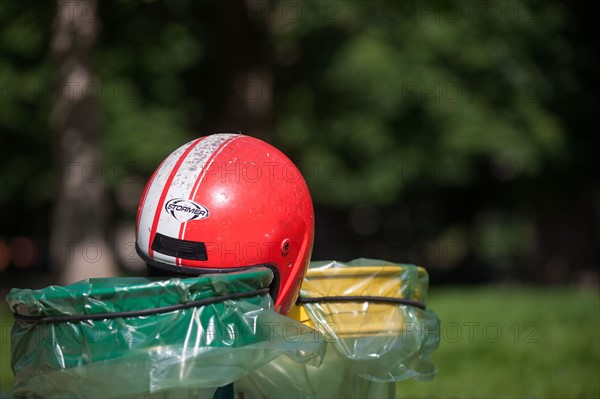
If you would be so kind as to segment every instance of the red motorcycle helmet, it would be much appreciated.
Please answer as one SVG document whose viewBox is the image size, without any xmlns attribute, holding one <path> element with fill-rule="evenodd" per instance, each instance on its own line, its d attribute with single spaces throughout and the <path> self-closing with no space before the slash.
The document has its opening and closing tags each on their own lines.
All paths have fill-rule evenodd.
<svg viewBox="0 0 600 399">
<path fill-rule="evenodd" d="M 139 204 L 136 220 L 136 250 L 148 266 L 148 275 L 196 275 L 208 273 L 224 273 L 244 270 L 255 267 L 269 267 L 274 274 L 271 290 L 277 312 L 286 314 L 296 298 L 311 255 L 314 235 L 314 215 L 311 197 L 305 181 L 296 166 L 280 151 L 259 139 L 239 134 L 214 134 L 191 141 L 172 152 L 159 166 L 148 181 Z"/>
</svg>

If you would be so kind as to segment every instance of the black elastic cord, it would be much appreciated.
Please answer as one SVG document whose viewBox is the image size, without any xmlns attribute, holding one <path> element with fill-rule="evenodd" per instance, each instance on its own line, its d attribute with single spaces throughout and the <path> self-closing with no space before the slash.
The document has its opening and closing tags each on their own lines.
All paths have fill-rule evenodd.
<svg viewBox="0 0 600 399">
<path fill-rule="evenodd" d="M 112 312 L 84 315 L 62 316 L 28 316 L 14 313 L 14 319 L 19 320 L 46 324 L 70 322 L 78 322 L 92 320 L 99 320 L 121 318 L 127 318 L 154 315 L 180 310 L 208 305 L 228 300 L 238 299 L 268 294 L 270 289 L 268 287 L 257 290 L 246 292 L 235 293 L 202 299 L 185 303 L 155 308 L 121 312 Z"/>
<path fill-rule="evenodd" d="M 427 309 L 424 303 L 409 299 L 377 296 L 323 296 L 325 297 L 307 298 L 298 297 L 297 304 L 331 302 L 366 302 L 390 304 L 399 304 L 413 306 L 425 310 Z"/>
</svg>

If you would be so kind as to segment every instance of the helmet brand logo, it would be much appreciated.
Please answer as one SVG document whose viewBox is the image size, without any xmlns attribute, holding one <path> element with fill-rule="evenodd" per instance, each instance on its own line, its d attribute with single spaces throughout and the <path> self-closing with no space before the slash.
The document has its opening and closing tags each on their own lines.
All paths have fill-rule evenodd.
<svg viewBox="0 0 600 399">
<path fill-rule="evenodd" d="M 165 211 L 182 223 L 187 221 L 204 219 L 209 216 L 209 210 L 204 206 L 193 201 L 180 198 L 169 200 L 165 205 Z"/>
</svg>

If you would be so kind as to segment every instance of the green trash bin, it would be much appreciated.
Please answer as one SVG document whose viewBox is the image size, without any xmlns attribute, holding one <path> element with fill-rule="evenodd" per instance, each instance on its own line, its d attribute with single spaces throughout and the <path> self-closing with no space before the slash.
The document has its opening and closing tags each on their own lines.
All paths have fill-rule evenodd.
<svg viewBox="0 0 600 399">
<path fill-rule="evenodd" d="M 318 364 L 324 355 L 324 341 L 309 328 L 272 310 L 272 301 L 268 292 L 273 275 L 269 269 L 261 268 L 238 273 L 206 275 L 195 278 L 173 278 L 168 280 L 153 278 L 110 278 L 85 280 L 66 287 L 52 286 L 41 290 L 13 289 L 6 298 L 16 318 L 12 333 L 12 368 L 16 378 L 13 394 L 16 398 L 170 398 L 212 398 L 215 390 L 241 378 L 245 374 L 284 354 L 297 361 Z"/>
</svg>

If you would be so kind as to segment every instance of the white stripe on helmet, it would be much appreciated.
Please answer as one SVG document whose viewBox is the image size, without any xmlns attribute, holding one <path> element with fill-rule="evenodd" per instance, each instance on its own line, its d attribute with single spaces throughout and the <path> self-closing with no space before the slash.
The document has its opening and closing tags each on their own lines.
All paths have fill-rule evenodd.
<svg viewBox="0 0 600 399">
<path fill-rule="evenodd" d="M 138 226 L 138 231 L 137 244 L 142 251 L 147 252 L 149 245 L 150 236 L 156 210 L 164 187 L 172 170 L 175 166 L 182 155 L 195 140 L 183 145 L 171 153 L 161 164 L 156 171 L 153 179 L 148 188 L 144 202 L 140 214 L 140 218 Z"/>
<path fill-rule="evenodd" d="M 206 164 L 211 160 L 215 160 L 216 156 L 215 152 L 220 150 L 224 144 L 231 140 L 242 136 L 237 134 L 217 134 L 208 136 L 198 143 L 194 147 L 187 155 L 179 167 L 168 189 L 164 202 L 160 204 L 163 208 L 168 201 L 174 199 L 188 199 L 193 197 L 192 189 L 198 178 L 202 178 L 200 174 L 205 174 L 210 165 Z M 160 212 L 156 231 L 169 237 L 180 238 L 180 232 L 185 225 L 163 209 Z M 150 229 L 154 217 L 157 205 L 167 179 L 185 149 L 190 146 L 186 145 L 182 152 L 176 151 L 178 155 L 173 162 L 166 166 L 168 168 L 164 174 L 166 176 L 160 185 L 156 185 L 156 192 L 153 203 L 153 209 L 149 209 Z M 155 252 L 154 259 L 171 264 L 176 264 L 176 258 Z M 148 236 L 145 240 L 149 240 L 151 231 L 148 231 Z M 153 200 L 151 198 L 147 198 L 146 204 Z"/>
</svg>

